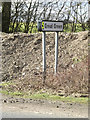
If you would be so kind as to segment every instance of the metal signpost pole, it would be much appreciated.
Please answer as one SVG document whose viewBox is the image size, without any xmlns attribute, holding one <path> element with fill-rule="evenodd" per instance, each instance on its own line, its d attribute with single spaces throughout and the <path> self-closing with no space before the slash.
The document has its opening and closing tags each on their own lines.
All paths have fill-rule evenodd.
<svg viewBox="0 0 90 120">
<path fill-rule="evenodd" d="M 42 32 L 42 49 L 43 61 L 43 83 L 45 83 L 46 71 L 46 52 L 45 48 L 46 48 L 45 42 L 45 38 L 46 34 L 45 32 Z"/>
<path fill-rule="evenodd" d="M 47 31 L 48 32 L 52 31 L 50 32 L 55 32 L 55 72 L 54 70 L 55 74 L 57 73 L 58 59 L 58 33 L 61 31 L 63 31 L 63 22 L 61 21 L 51 21 L 43 20 L 39 20 L 38 23 L 37 28 L 38 26 L 38 31 L 42 31 L 42 47 L 43 61 L 43 76 L 44 80 L 43 78 L 43 84 L 45 82 L 46 74 L 46 55 L 45 51 L 46 53 L 45 48 L 46 48 L 45 41 L 45 36 L 46 38 L 45 32 Z M 45 19 L 45 16 L 44 17 Z"/>
<path fill-rule="evenodd" d="M 57 73 L 57 69 L 58 61 L 58 32 L 55 32 L 55 75 Z"/>
</svg>

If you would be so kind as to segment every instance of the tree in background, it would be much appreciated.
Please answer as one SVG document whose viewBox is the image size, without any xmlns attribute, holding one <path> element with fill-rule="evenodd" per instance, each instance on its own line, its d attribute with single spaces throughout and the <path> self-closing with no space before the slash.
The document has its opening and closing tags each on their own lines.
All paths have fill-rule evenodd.
<svg viewBox="0 0 90 120">
<path fill-rule="evenodd" d="M 90 7 L 89 9 L 90 5 L 90 1 L 88 0 L 88 18 L 87 23 L 89 31 L 90 31 L 90 14 L 89 16 L 90 12 L 89 14 L 90 10 Z"/>
<path fill-rule="evenodd" d="M 12 2 L 12 4 L 7 2 L 5 3 L 3 2 L 3 21 L 3 31 L 6 32 L 23 32 L 28 33 L 37 32 L 37 20 L 43 20 L 41 19 L 51 20 L 64 21 L 64 31 L 68 32 L 73 32 L 84 31 L 89 29 L 89 24 L 86 23 L 87 19 L 87 12 L 88 12 L 87 8 L 88 0 L 87 0 L 86 4 L 85 2 L 77 2 L 74 0 L 64 1 L 60 0 L 54 1 L 48 0 L 47 2 L 45 1 L 38 0 L 32 1 L 34 0 L 27 1 L 23 1 L 17 0 L 14 2 Z M 10 14 L 11 12 L 11 16 L 10 18 Z"/>
<path fill-rule="evenodd" d="M 21 2 L 17 0 L 17 1 L 12 4 L 11 15 L 11 21 L 10 28 L 10 32 L 21 32 L 21 30 L 19 29 L 23 28 L 21 26 L 23 25 L 23 21 L 24 17 L 23 19 L 24 15 L 25 9 L 24 11 L 25 7 L 25 2 Z"/>
<path fill-rule="evenodd" d="M 2 2 L 2 32 L 10 33 L 9 32 L 9 27 L 10 23 L 11 9 L 11 2 Z"/>
<path fill-rule="evenodd" d="M 2 31 L 2 22 L 1 17 L 2 19 L 2 14 L 0 12 L 0 31 Z"/>
</svg>

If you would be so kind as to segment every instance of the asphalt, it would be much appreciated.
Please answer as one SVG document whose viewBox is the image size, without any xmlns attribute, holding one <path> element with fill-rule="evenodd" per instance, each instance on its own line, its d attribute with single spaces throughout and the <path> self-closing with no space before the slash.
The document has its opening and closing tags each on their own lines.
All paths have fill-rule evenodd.
<svg viewBox="0 0 90 120">
<path fill-rule="evenodd" d="M 0 96 L 0 111 L 1 111 L 0 113 L 3 118 L 88 118 L 88 104 L 74 103 L 65 102 L 61 101 L 56 101 L 46 100 L 36 99 L 36 100 L 28 98 L 29 99 L 20 98 L 8 96 Z"/>
</svg>

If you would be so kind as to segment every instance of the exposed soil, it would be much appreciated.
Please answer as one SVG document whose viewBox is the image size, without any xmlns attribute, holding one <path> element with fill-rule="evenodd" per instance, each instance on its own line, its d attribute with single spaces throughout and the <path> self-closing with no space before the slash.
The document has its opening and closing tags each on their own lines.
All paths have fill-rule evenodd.
<svg viewBox="0 0 90 120">
<path fill-rule="evenodd" d="M 10 34 L 5 34 L 3 32 L 1 36 L 2 40 L 2 81 L 11 81 L 15 83 L 13 84 L 8 86 L 4 86 L 3 89 L 6 89 L 12 91 L 22 91 L 26 92 L 28 91 L 32 92 L 32 91 L 36 92 L 41 89 L 45 91 L 49 90 L 49 92 L 55 92 L 68 94 L 79 93 L 84 93 L 84 94 L 88 93 L 88 44 L 88 40 L 90 36 L 90 34 L 88 31 L 87 31 L 76 33 L 59 33 L 58 50 L 59 51 L 58 56 L 58 72 L 56 76 L 54 73 L 54 58 L 55 49 L 55 34 L 53 33 L 47 33 L 46 38 L 46 78 L 44 86 L 42 82 L 43 81 L 42 64 L 42 35 L 41 33 L 29 34 L 22 33 Z"/>
</svg>

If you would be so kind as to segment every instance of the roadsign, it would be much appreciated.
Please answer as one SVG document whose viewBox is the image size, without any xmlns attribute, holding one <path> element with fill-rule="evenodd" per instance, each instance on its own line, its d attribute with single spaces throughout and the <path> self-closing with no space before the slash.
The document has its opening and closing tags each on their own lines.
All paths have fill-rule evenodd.
<svg viewBox="0 0 90 120">
<path fill-rule="evenodd" d="M 38 26 L 37 24 L 38 30 L 39 31 L 45 31 L 58 32 L 63 31 L 63 22 L 61 21 L 51 21 L 41 20 L 43 21 L 38 21 Z"/>
<path fill-rule="evenodd" d="M 42 31 L 42 48 L 43 62 L 43 76 L 44 80 L 43 78 L 43 83 L 45 83 L 46 73 L 46 47 L 45 40 L 46 32 L 55 32 L 55 75 L 57 73 L 57 69 L 58 59 L 58 32 L 63 31 L 63 22 L 61 21 L 53 21 L 41 20 L 43 21 L 38 21 L 37 24 L 38 31 Z"/>
</svg>

